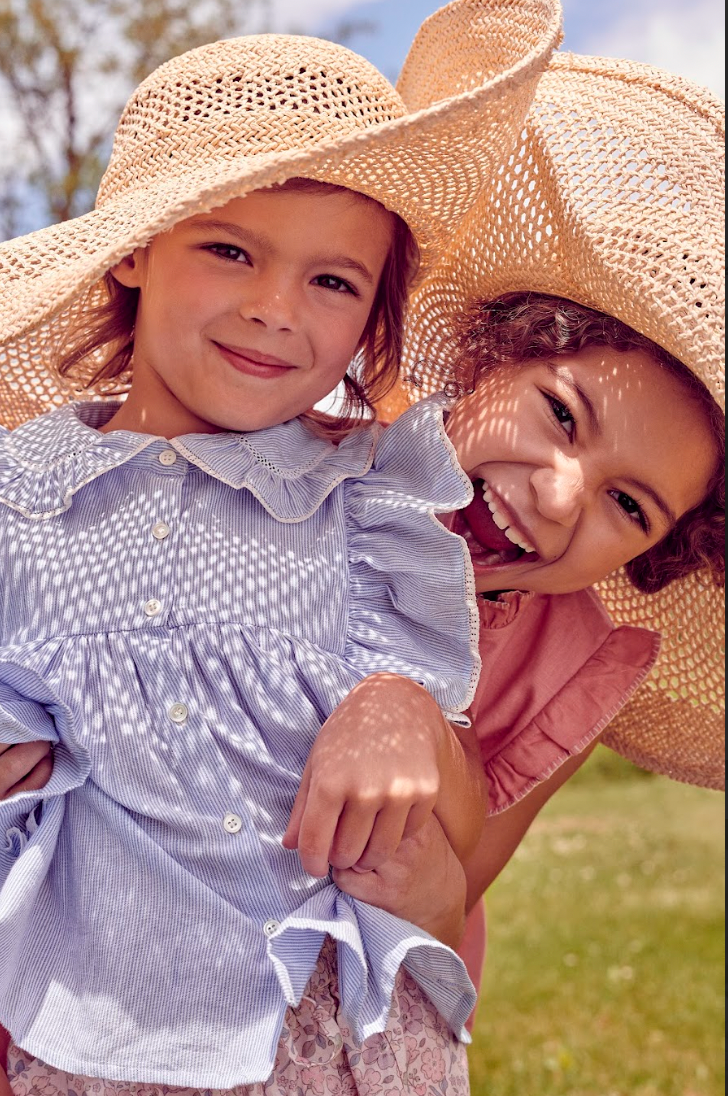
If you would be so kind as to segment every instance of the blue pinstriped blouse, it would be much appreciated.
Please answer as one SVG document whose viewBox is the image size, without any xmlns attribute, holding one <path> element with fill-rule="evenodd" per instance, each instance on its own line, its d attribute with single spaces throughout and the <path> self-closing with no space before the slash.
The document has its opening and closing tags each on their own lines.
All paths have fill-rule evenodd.
<svg viewBox="0 0 728 1096">
<path fill-rule="evenodd" d="M 220 1088 L 263 1080 L 270 1074 L 286 1006 L 299 1002 L 327 932 L 336 940 L 344 1017 L 360 1040 L 385 1027 L 396 971 L 403 963 L 459 1035 L 475 996 L 459 958 L 418 928 L 345 895 L 328 880 L 311 878 L 280 842 L 309 749 L 323 721 L 359 679 L 384 668 L 414 677 L 452 714 L 468 707 L 477 675 L 477 612 L 467 550 L 433 515 L 469 502 L 472 490 L 444 435 L 440 401 L 423 401 L 383 434 L 370 426 L 335 447 L 311 434 L 298 419 L 254 434 L 186 435 L 172 441 L 127 431 L 97 432 L 115 408 L 91 403 L 71 405 L 0 436 L 0 741 L 56 741 L 54 774 L 46 789 L 0 802 L 0 1018 L 27 1052 L 70 1072 L 127 1080 Z"/>
</svg>

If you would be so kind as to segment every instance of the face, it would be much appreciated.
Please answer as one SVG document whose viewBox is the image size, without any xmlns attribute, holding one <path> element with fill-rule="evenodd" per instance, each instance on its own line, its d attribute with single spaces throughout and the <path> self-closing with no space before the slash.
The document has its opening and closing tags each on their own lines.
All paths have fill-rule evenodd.
<svg viewBox="0 0 728 1096">
<path fill-rule="evenodd" d="M 110 426 L 172 437 L 182 433 L 224 430 L 256 430 L 291 419 L 312 407 L 340 383 L 357 349 L 371 309 L 392 237 L 392 217 L 381 206 L 351 192 L 260 191 L 182 222 L 132 254 L 112 271 L 121 284 L 141 289 L 135 329 L 132 388 Z"/>
<path fill-rule="evenodd" d="M 455 517 L 454 529 L 466 538 L 472 554 L 478 592 L 518 589 L 546 593 L 566 593 L 586 588 L 661 540 L 678 518 L 705 496 L 717 455 L 712 433 L 703 413 L 681 383 L 642 352 L 621 352 L 594 346 L 573 355 L 505 366 L 480 382 L 474 393 L 457 404 L 448 421 L 448 431 L 461 463 L 475 485 L 474 502 Z"/>
</svg>

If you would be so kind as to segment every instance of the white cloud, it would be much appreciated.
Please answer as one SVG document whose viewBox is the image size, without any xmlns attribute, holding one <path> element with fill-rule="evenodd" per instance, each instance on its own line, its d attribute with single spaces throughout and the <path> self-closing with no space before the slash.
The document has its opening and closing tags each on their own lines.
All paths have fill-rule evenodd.
<svg viewBox="0 0 728 1096">
<path fill-rule="evenodd" d="M 639 0 L 622 11 L 615 10 L 609 25 L 596 27 L 593 36 L 585 35 L 579 45 L 580 51 L 608 56 L 624 57 L 649 63 L 690 79 L 708 88 L 722 99 L 725 94 L 724 10 L 722 3 L 712 0 Z"/>
</svg>

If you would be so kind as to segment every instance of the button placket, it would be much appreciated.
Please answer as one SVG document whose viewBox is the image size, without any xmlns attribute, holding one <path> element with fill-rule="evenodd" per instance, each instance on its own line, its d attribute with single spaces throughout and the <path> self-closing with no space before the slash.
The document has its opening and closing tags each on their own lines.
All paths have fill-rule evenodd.
<svg viewBox="0 0 728 1096">
<path fill-rule="evenodd" d="M 159 469 L 167 482 L 160 495 L 155 493 L 155 508 L 161 504 L 162 512 L 168 512 L 168 521 L 155 514 L 153 510 L 147 517 L 145 536 L 159 543 L 168 540 L 181 512 L 181 496 L 186 476 L 186 462 L 169 446 L 154 454 L 157 463 L 167 469 L 164 473 Z M 151 581 L 149 589 L 152 595 L 143 602 L 143 612 L 147 619 L 162 623 L 171 608 L 173 600 L 175 562 L 174 553 L 152 549 L 147 539 L 151 556 L 152 568 L 149 574 Z"/>
</svg>

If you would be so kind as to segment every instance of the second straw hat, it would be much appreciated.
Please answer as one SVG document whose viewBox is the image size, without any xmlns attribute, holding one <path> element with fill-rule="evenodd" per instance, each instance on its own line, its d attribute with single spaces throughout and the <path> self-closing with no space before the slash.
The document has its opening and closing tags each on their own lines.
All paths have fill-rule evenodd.
<svg viewBox="0 0 728 1096">
<path fill-rule="evenodd" d="M 324 180 L 368 194 L 402 216 L 417 237 L 425 269 L 443 251 L 453 229 L 499 164 L 502 147 L 515 143 L 537 82 L 560 36 L 559 0 L 457 0 L 448 7 L 451 35 L 445 53 L 453 67 L 476 74 L 466 87 L 454 87 L 448 97 L 411 110 L 371 63 L 333 42 L 299 36 L 259 35 L 213 43 L 169 60 L 146 79 L 130 99 L 118 126 L 111 157 L 93 212 L 0 246 L 0 424 L 11 427 L 80 393 L 54 372 L 55 355 L 83 308 L 104 298 L 103 274 L 123 257 L 184 218 L 220 206 L 251 191 L 298 176 Z M 434 43 L 415 63 L 425 81 L 441 61 L 441 46 Z"/>
<path fill-rule="evenodd" d="M 556 53 L 539 85 L 518 147 L 509 155 L 458 226 L 448 255 L 427 272 L 413 297 L 401 384 L 381 406 L 382 418 L 391 419 L 410 401 L 447 385 L 451 319 L 468 305 L 513 290 L 531 290 L 565 297 L 615 316 L 672 353 L 700 377 L 723 408 L 725 396 L 724 106 L 705 89 L 645 64 Z M 699 574 L 674 582 L 657 594 L 643 595 L 620 570 L 597 587 L 614 623 L 647 626 L 662 634 L 662 651 L 654 671 L 609 728 L 602 741 L 646 769 L 710 788 L 724 788 L 724 593 Z M 468 85 L 468 72 L 451 73 L 445 63 L 433 88 L 421 77 L 417 57 L 447 37 L 446 9 L 425 22 L 397 86 L 411 109 L 421 109 L 431 98 Z"/>
</svg>

